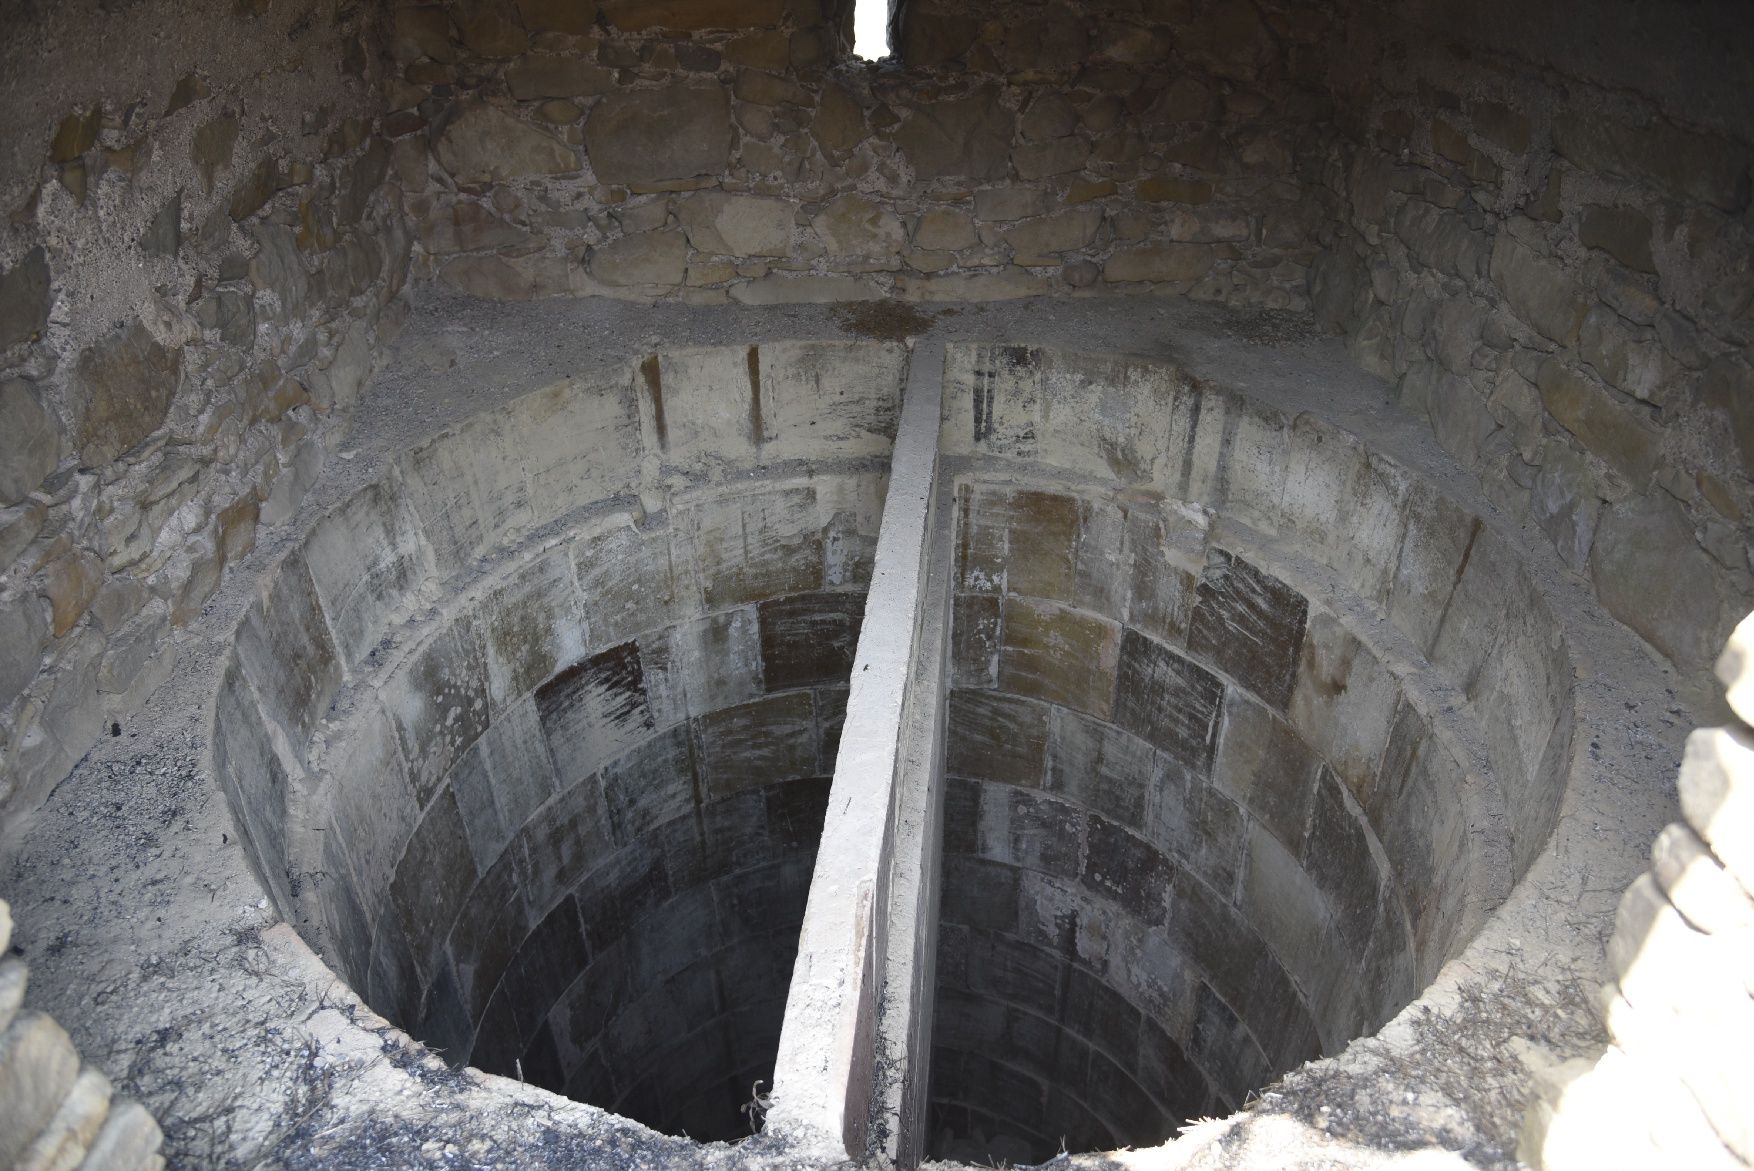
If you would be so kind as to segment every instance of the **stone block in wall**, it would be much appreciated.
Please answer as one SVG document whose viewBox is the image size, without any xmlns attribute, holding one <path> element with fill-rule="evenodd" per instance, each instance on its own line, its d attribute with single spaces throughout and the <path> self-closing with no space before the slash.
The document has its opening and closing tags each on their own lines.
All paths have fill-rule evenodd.
<svg viewBox="0 0 1754 1171">
<path fill-rule="evenodd" d="M 705 599 L 709 607 L 758 601 L 765 598 L 821 588 L 823 573 L 823 536 L 813 487 L 789 487 L 766 492 L 704 501 L 687 516 L 678 516 L 678 526 L 691 533 Z"/>
<path fill-rule="evenodd" d="M 679 218 L 691 245 L 696 251 L 737 257 L 789 255 L 792 247 L 795 206 L 787 200 L 709 191 L 694 193 L 681 203 Z"/>
<path fill-rule="evenodd" d="M 1071 710 L 1057 707 L 1052 709 L 1050 734 L 1046 752 L 1044 786 L 1048 791 L 1065 796 L 1116 824 L 1141 832 L 1146 824 L 1147 802 L 1158 783 L 1159 762 L 1152 748 L 1144 741 L 1109 724 Z"/>
<path fill-rule="evenodd" d="M 1581 572 L 1586 568 L 1604 493 L 1593 470 L 1584 457 L 1563 441 L 1552 441 L 1541 446 L 1539 466 L 1529 498 L 1529 515 L 1554 544 L 1568 565 Z"/>
<path fill-rule="evenodd" d="M 1070 601 L 1073 597 L 1079 506 L 1076 498 L 1061 493 L 983 487 L 964 489 L 959 495 L 958 577 L 962 588 L 980 591 L 993 590 L 1044 599 Z"/>
<path fill-rule="evenodd" d="M 1706 371 L 1700 387 L 1700 397 L 1704 405 L 1723 416 L 1734 439 L 1739 466 L 1745 474 L 1754 473 L 1754 368 L 1741 356 L 1725 354 L 1712 361 Z"/>
<path fill-rule="evenodd" d="M 945 770 L 948 776 L 1013 785 L 1039 786 L 1042 780 L 1044 755 L 1048 732 L 1049 709 L 1044 705 L 1003 694 L 956 689 L 950 697 Z"/>
<path fill-rule="evenodd" d="M 1585 317 L 1576 354 L 1609 384 L 1640 400 L 1665 404 L 1677 389 L 1673 384 L 1681 373 L 1680 366 L 1657 340 L 1654 330 L 1637 325 L 1606 305 L 1596 305 Z"/>
<path fill-rule="evenodd" d="M 982 787 L 973 853 L 979 858 L 1069 882 L 1077 881 L 1084 851 L 1085 815 L 1076 805 L 1043 795 L 1032 789 L 989 783 Z"/>
<path fill-rule="evenodd" d="M 1354 793 L 1367 790 L 1378 769 L 1388 739 L 1392 718 L 1400 699 L 1400 688 L 1392 674 L 1368 647 L 1358 640 L 1341 621 L 1323 609 L 1310 612 L 1287 717 L 1306 742 L 1317 750 Z"/>
<path fill-rule="evenodd" d="M 906 233 L 899 219 L 886 207 L 861 195 L 848 193 L 831 200 L 811 221 L 811 226 L 831 255 L 841 257 L 884 257 L 898 254 L 906 241 Z"/>
<path fill-rule="evenodd" d="M 1145 739 L 1201 776 L 1210 766 L 1218 737 L 1218 716 L 1224 692 L 1223 683 L 1205 669 L 1147 637 L 1127 628 L 1123 633 L 1114 692 L 1115 724 Z"/>
<path fill-rule="evenodd" d="M 1448 956 L 1445 950 L 1452 939 L 1470 934 L 1469 919 L 1477 919 L 1480 908 L 1469 909 L 1461 903 L 1469 871 L 1465 858 L 1469 843 L 1468 814 L 1460 799 L 1468 786 L 1467 772 L 1449 748 L 1435 735 L 1426 734 L 1413 750 L 1397 780 L 1390 769 L 1404 758 L 1394 743 L 1385 758 L 1383 776 L 1363 803 L 1395 874 L 1412 928 L 1412 940 L 1423 978 L 1428 979 Z"/>
<path fill-rule="evenodd" d="M 1433 363 L 1417 363 L 1406 373 L 1397 389 L 1404 405 L 1422 407 L 1440 446 L 1464 466 L 1476 467 L 1504 448 L 1495 448 L 1493 442 L 1508 445 L 1508 436 L 1497 436 L 1499 425 L 1490 410 L 1485 396 L 1467 379 L 1448 372 Z"/>
<path fill-rule="evenodd" d="M 641 639 L 641 660 L 654 725 L 661 728 L 691 716 L 758 698 L 763 692 L 760 627 L 755 607 L 743 606 L 678 622 L 666 630 L 647 632 Z"/>
<path fill-rule="evenodd" d="M 1576 437 L 1592 453 L 1613 468 L 1637 488 L 1645 485 L 1656 465 L 1660 435 L 1631 407 L 1622 405 L 1597 383 L 1552 357 L 1541 365 L 1536 380 L 1547 412 Z"/>
<path fill-rule="evenodd" d="M 1158 640 L 1173 645 L 1185 645 L 1186 628 L 1204 558 L 1205 528 L 1202 517 L 1197 520 L 1172 512 L 1154 517 L 1142 509 L 1133 509 L 1128 514 L 1128 542 L 1133 553 L 1132 574 L 1125 613 L 1128 624 Z"/>
<path fill-rule="evenodd" d="M 1485 271 L 1491 242 L 1484 233 L 1471 230 L 1462 216 L 1413 198 L 1404 203 L 1394 217 L 1394 231 L 1423 265 L 1445 274 L 1471 279 Z"/>
<path fill-rule="evenodd" d="M 1577 342 L 1588 307 L 1581 290 L 1566 272 L 1553 261 L 1542 258 L 1507 231 L 1500 231 L 1493 249 L 1490 274 L 1512 309 L 1539 333 L 1562 346 L 1571 347 Z"/>
<path fill-rule="evenodd" d="M 1192 243 L 1172 243 L 1139 246 L 1118 250 L 1109 257 L 1103 268 L 1103 278 L 1110 283 L 1123 283 L 1144 281 L 1185 283 L 1197 280 L 1211 270 L 1215 257 L 1211 245 Z"/>
<path fill-rule="evenodd" d="M 1013 148 L 1011 158 L 1013 168 L 1021 180 L 1030 181 L 1083 170 L 1090 157 L 1090 146 L 1084 138 L 1071 134 L 1041 142 L 1021 143 Z"/>
<path fill-rule="evenodd" d="M 695 805 L 695 788 L 700 766 L 695 754 L 691 732 L 687 725 L 678 725 L 649 740 L 604 767 L 602 777 L 604 802 L 616 844 L 626 845 L 665 822 L 689 812 Z"/>
<path fill-rule="evenodd" d="M 894 142 L 920 181 L 954 177 L 962 181 L 1003 179 L 1007 175 L 1014 130 L 1012 114 L 999 104 L 997 92 L 987 89 L 968 97 L 938 101 L 911 111 L 893 133 Z"/>
<path fill-rule="evenodd" d="M 0 350 L 37 338 L 46 326 L 51 302 L 50 272 L 45 250 L 39 246 L 28 251 L 21 260 L 11 267 L 0 272 Z"/>
<path fill-rule="evenodd" d="M 586 624 L 569 552 L 559 548 L 522 567 L 516 575 L 483 595 L 476 609 L 476 626 L 488 679 L 488 691 L 497 710 L 523 696 L 557 670 L 581 658 L 586 648 Z M 621 641 L 599 638 L 599 643 Z"/>
<path fill-rule="evenodd" d="M 1590 572 L 1597 594 L 1607 609 L 1679 665 L 1689 669 L 1705 667 L 1726 631 L 1734 604 L 1722 572 L 1694 538 L 1693 527 L 1677 503 L 1659 491 L 1613 503 L 1601 512 L 1591 556 Z"/>
<path fill-rule="evenodd" d="M 763 684 L 769 690 L 843 682 L 850 674 L 863 611 L 863 599 L 856 594 L 827 592 L 768 599 L 758 604 Z"/>
<path fill-rule="evenodd" d="M 1319 322 L 1339 331 L 1350 332 L 1359 324 L 1371 303 L 1371 285 L 1368 270 L 1363 260 L 1349 247 L 1322 252 L 1310 268 L 1309 288 L 1313 312 Z"/>
<path fill-rule="evenodd" d="M 814 716 L 811 694 L 793 690 L 704 715 L 697 720 L 700 740 L 700 765 L 705 789 L 716 799 L 752 789 L 819 774 L 813 734 Z"/>
<path fill-rule="evenodd" d="M 624 643 L 605 650 L 562 671 L 536 690 L 537 709 L 562 786 L 578 783 L 649 736 L 655 728 L 637 643 Z"/>
<path fill-rule="evenodd" d="M 581 275 L 566 257 L 536 254 L 526 256 L 468 255 L 454 257 L 440 270 L 438 280 L 469 295 L 491 300 L 515 302 L 562 294 L 579 288 L 585 283 L 575 279 Z"/>
<path fill-rule="evenodd" d="M 1076 709 L 1106 719 L 1115 700 L 1114 673 L 1119 655 L 1120 629 L 1117 624 L 1081 610 L 1015 595 L 1005 599 L 998 685 L 1008 692 Z"/>
<path fill-rule="evenodd" d="M 666 230 L 627 235 L 593 248 L 590 255 L 589 268 L 592 277 L 606 285 L 650 287 L 660 289 L 679 284 L 684 280 L 687 258 L 687 244 L 683 231 Z"/>
<path fill-rule="evenodd" d="M 1348 984 L 1357 978 L 1356 951 L 1338 934 L 1326 896 L 1300 864 L 1298 854 L 1287 850 L 1273 835 L 1257 824 L 1250 827 L 1237 907 L 1300 992 L 1325 1042 L 1343 1045 L 1345 1038 L 1335 1035 L 1331 1024 L 1340 1016 Z"/>
<path fill-rule="evenodd" d="M 1344 941 L 1352 963 L 1357 965 L 1381 925 L 1380 904 L 1387 877 L 1377 857 L 1377 847 L 1366 815 L 1331 768 L 1319 768 L 1307 835 L 1298 861 L 1321 894 L 1337 932 Z"/>
<path fill-rule="evenodd" d="M 262 699 L 263 715 L 280 727 L 295 750 L 301 753 L 343 676 L 343 664 L 333 642 L 312 580 L 300 552 L 284 560 L 273 582 L 246 615 L 236 634 L 236 662 Z"/>
<path fill-rule="evenodd" d="M 1472 546 L 1481 529 L 1481 522 L 1420 481 L 1414 481 L 1407 496 L 1406 529 L 1389 596 L 1389 612 L 1392 624 L 1423 650 L 1428 650 L 1436 638 L 1461 572 L 1470 559 Z"/>
<path fill-rule="evenodd" d="M 375 647 L 384 630 L 408 614 L 416 600 L 416 592 L 432 573 L 432 560 L 405 499 L 400 480 L 393 476 L 361 490 L 318 522 L 304 544 L 305 561 L 340 651 L 344 668 L 351 673 Z"/>
<path fill-rule="evenodd" d="M 431 984 L 442 946 L 478 874 L 468 842 L 468 836 L 452 790 L 444 788 L 427 807 L 409 839 L 389 887 L 390 904 L 411 947 L 411 955 L 426 984 Z"/>
<path fill-rule="evenodd" d="M 409 451 L 399 462 L 400 474 L 440 574 L 453 574 L 496 545 L 532 526 L 532 516 L 522 467 L 507 436 L 505 411 L 481 414 Z"/>
<path fill-rule="evenodd" d="M 974 214 L 977 221 L 1000 222 L 1019 220 L 1047 214 L 1050 210 L 1047 192 L 1041 188 L 1016 186 L 998 186 L 976 190 L 974 197 Z"/>
<path fill-rule="evenodd" d="M 466 103 L 454 111 L 434 141 L 434 157 L 459 184 L 469 185 L 499 183 L 531 176 L 567 173 L 579 170 L 577 153 L 563 142 L 497 108 L 483 103 Z"/>
<path fill-rule="evenodd" d="M 972 46 L 980 30 L 980 22 L 975 16 L 938 4 L 915 4 L 902 9 L 899 42 L 895 47 L 900 57 L 910 68 L 937 69 L 958 59 Z"/>
<path fill-rule="evenodd" d="M 1281 712 L 1289 705 L 1306 624 L 1308 604 L 1300 593 L 1233 554 L 1220 550 L 1210 550 L 1189 623 L 1188 649 L 1224 671 Z"/>
<path fill-rule="evenodd" d="M 1590 204 L 1582 207 L 1577 237 L 1585 246 L 1602 250 L 1636 271 L 1654 274 L 1657 270 L 1651 252 L 1652 225 L 1648 214 L 1636 208 Z"/>
<path fill-rule="evenodd" d="M 727 165 L 731 142 L 729 99 L 724 89 L 675 85 L 661 90 L 625 90 L 611 93 L 593 107 L 585 125 L 585 145 L 591 167 L 600 183 L 623 183 L 639 187 L 721 173 Z"/>
<path fill-rule="evenodd" d="M 886 455 L 893 445 L 906 352 L 900 344 L 765 343 L 753 352 L 752 382 L 759 380 L 760 434 L 755 437 L 766 459 L 834 453 L 845 455 Z"/>
<path fill-rule="evenodd" d="M 463 819 L 467 837 L 479 873 L 488 873 L 521 826 L 556 792 L 558 784 L 533 697 L 527 697 L 501 713 L 458 760 L 447 776 Z"/>
<path fill-rule="evenodd" d="M 611 92 L 615 87 L 615 72 L 591 61 L 574 57 L 527 53 L 507 67 L 504 77 L 511 96 L 519 101 L 594 96 Z"/>
<path fill-rule="evenodd" d="M 526 239 L 526 233 L 503 220 L 482 204 L 467 200 L 462 200 L 434 208 L 420 223 L 419 234 L 422 245 L 428 253 L 436 255 L 492 249 L 519 243 Z"/>
<path fill-rule="evenodd" d="M 1080 881 L 1086 889 L 1115 903 L 1140 922 L 1152 926 L 1163 924 L 1169 912 L 1170 887 L 1176 868 L 1153 844 L 1099 815 L 1091 814 L 1085 817 L 1087 849 Z"/>
<path fill-rule="evenodd" d="M 1322 551 L 1319 558 L 1338 571 L 1359 597 L 1380 601 L 1385 597 L 1399 556 L 1406 496 L 1412 479 L 1401 466 L 1373 454 L 1354 436 L 1304 414 L 1293 419 L 1286 451 L 1280 524 L 1298 535 L 1306 547 Z"/>
<path fill-rule="evenodd" d="M 512 450 L 516 451 L 529 487 L 533 524 L 543 525 L 576 509 L 583 502 L 607 499 L 630 489 L 640 455 L 640 429 L 634 392 L 623 376 L 606 374 L 596 379 L 569 379 L 515 399 L 506 409 L 506 434 Z"/>
<path fill-rule="evenodd" d="M 108 337 L 80 355 L 68 387 L 69 404 L 74 421 L 73 436 L 82 463 L 93 467 L 108 463 L 152 434 L 163 423 L 182 381 L 181 351 L 163 347 L 142 322 L 136 320 L 123 331 Z"/>
<path fill-rule="evenodd" d="M 622 518 L 613 519 L 601 532 L 577 542 L 573 553 L 581 596 L 596 600 L 589 618 L 592 640 L 599 644 L 615 644 L 631 640 L 640 633 L 667 625 L 675 612 L 677 588 L 673 578 L 669 533 L 663 529 L 644 534 Z"/>
<path fill-rule="evenodd" d="M 0 508 L 18 503 L 37 487 L 59 462 L 61 439 L 58 424 L 43 407 L 31 384 L 21 379 L 0 380 Z"/>
<path fill-rule="evenodd" d="M 1102 209 L 1095 207 L 1076 207 L 1048 216 L 1024 221 L 1006 231 L 1002 237 L 1015 253 L 1015 262 L 1025 266 L 1057 263 L 1057 254 L 1083 249 L 1092 243 L 1103 218 Z"/>
<path fill-rule="evenodd" d="M 1564 113 L 1553 120 L 1554 145 L 1562 156 L 1586 172 L 1617 175 L 1646 183 L 1678 199 L 1703 201 L 1726 211 L 1736 211 L 1747 200 L 1747 172 L 1750 155 L 1746 147 L 1722 136 L 1684 131 L 1658 122 L 1645 126 L 1635 126 L 1592 112 Z"/>
</svg>

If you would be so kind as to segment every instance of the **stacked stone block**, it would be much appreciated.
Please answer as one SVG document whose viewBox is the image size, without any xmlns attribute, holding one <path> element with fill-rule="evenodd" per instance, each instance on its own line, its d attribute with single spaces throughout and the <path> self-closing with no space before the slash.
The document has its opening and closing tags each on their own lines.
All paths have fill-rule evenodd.
<svg viewBox="0 0 1754 1171">
<path fill-rule="evenodd" d="M 1742 620 L 1716 665 L 1737 723 L 1696 731 L 1689 737 L 1677 784 L 1683 821 L 1667 826 L 1652 845 L 1652 867 L 1626 890 L 1606 952 L 1613 979 L 1604 992 L 1605 1018 L 1611 1044 L 1600 1060 L 1567 1063 L 1541 1076 L 1525 1124 L 1521 1155 L 1532 1166 L 1548 1171 L 1588 1167 L 1637 1169 L 1680 1166 L 1737 1171 L 1754 1163 L 1754 902 L 1754 659 L 1754 616 Z"/>
<path fill-rule="evenodd" d="M 22 1008 L 29 974 L 24 961 L 8 953 L 12 926 L 9 905 L 0 903 L 0 963 L 0 1167 L 16 1171 L 157 1171 L 165 1165 L 159 1151 L 163 1135 L 153 1117 L 136 1101 L 113 1098 L 110 1081 L 99 1071 L 83 1064 L 69 1036 L 50 1015 Z"/>
</svg>

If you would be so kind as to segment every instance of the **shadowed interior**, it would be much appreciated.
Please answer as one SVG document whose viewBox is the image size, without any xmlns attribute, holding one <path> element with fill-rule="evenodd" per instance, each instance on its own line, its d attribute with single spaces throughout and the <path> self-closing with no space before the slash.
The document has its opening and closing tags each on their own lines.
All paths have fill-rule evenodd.
<svg viewBox="0 0 1754 1171">
<path fill-rule="evenodd" d="M 215 763 L 267 886 L 302 931 L 372 1007 L 446 1057 L 574 1096 L 668 1132 L 715 1140 L 748 1135 L 752 1083 L 771 1080 L 784 1003 L 824 812 L 876 538 L 901 365 L 899 347 L 805 343 L 666 353 L 595 383 L 562 382 L 440 435 L 319 522 L 241 625 L 218 698 Z M 832 406 L 810 392 L 827 372 L 842 392 Z M 630 502 L 637 484 L 661 510 Z"/>
<path fill-rule="evenodd" d="M 1556 814 L 1570 738 L 1566 652 L 1524 572 L 1483 524 L 1344 432 L 1306 416 L 1293 417 L 1136 359 L 994 345 L 952 349 L 947 361 L 945 450 L 958 482 L 944 862 L 928 1149 L 941 1158 L 1038 1162 L 1059 1152 L 1161 1144 L 1186 1120 L 1230 1112 L 1279 1075 L 1382 1026 L 1457 952 L 1535 854 Z"/>
<path fill-rule="evenodd" d="M 1450 935 L 1460 874 L 1444 875 L 1457 846 L 1456 764 L 1430 736 L 1423 718 L 1358 641 L 1285 582 L 1218 546 L 1192 521 L 1166 532 L 1164 513 L 1058 492 L 975 485 L 961 494 L 955 673 L 947 770 L 946 851 L 932 1095 L 934 1143 L 943 1156 L 1041 1161 L 1058 1152 L 1160 1144 L 1186 1119 L 1229 1112 L 1273 1077 L 1378 1025 L 1420 987 L 1422 947 Z M 1322 722 L 1338 692 L 1327 675 L 1339 655 L 1365 703 L 1347 716 L 1373 747 L 1343 778 L 1298 728 Z"/>
</svg>

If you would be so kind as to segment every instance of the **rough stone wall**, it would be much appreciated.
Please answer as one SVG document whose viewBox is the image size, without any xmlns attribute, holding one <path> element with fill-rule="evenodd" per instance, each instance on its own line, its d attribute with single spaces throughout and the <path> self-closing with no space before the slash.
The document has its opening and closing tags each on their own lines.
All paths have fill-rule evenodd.
<svg viewBox="0 0 1754 1171">
<path fill-rule="evenodd" d="M 568 293 L 751 303 L 870 299 L 988 299 L 1079 289 L 1154 290 L 1241 304 L 1300 307 L 1321 209 L 1305 197 L 1298 158 L 1319 159 L 1329 104 L 1316 86 L 1324 10 L 1291 3 L 943 3 L 902 8 L 898 66 L 849 60 L 842 7 L 798 0 L 733 5 L 706 0 L 656 4 L 565 5 L 406 4 L 395 11 L 392 47 L 400 73 L 388 85 L 394 164 L 421 227 L 416 271 L 479 295 L 515 299 Z"/>
<path fill-rule="evenodd" d="M 1402 405 L 1427 416 L 1439 443 L 1479 475 L 1500 506 L 1541 528 L 1613 612 L 1687 673 L 1701 678 L 1730 626 L 1754 597 L 1747 542 L 1754 506 L 1754 372 L 1745 349 L 1754 332 L 1754 241 L 1748 226 L 1750 150 L 1745 65 L 1726 45 L 1745 43 L 1747 19 L 1724 4 L 1702 4 L 1684 20 L 1643 19 L 1629 6 L 1588 39 L 1548 35 L 1566 13 L 1595 25 L 1572 5 L 1538 5 L 1525 43 L 1520 17 L 1501 26 L 1472 10 L 1464 21 L 1412 2 L 1350 5 L 1331 77 L 1341 136 L 1324 172 L 1335 220 L 1310 285 L 1317 314 L 1346 330 L 1363 366 L 1394 381 Z"/>
<path fill-rule="evenodd" d="M 366 8 L 175 0 L 119 7 L 90 1 L 10 12 L 0 59 L 0 102 L 9 120 L 0 165 L 0 505 L 0 803 L 32 806 L 115 721 L 124 719 L 170 673 L 178 629 L 197 619 L 228 563 L 253 545 L 257 527 L 289 518 L 345 419 L 395 313 L 386 313 L 405 278 L 409 242 L 378 122 L 379 41 Z"/>
<path fill-rule="evenodd" d="M 1754 1164 L 1754 1049 L 1754 1008 L 1748 995 L 1754 983 L 1754 728 L 1754 618 L 1744 619 L 1716 666 L 1736 721 L 1729 726 L 1697 730 L 1689 737 L 1677 784 L 1683 821 L 1667 826 L 1652 845 L 1652 867 L 1625 892 L 1606 951 L 1612 978 L 1603 1001 L 1611 1044 L 1600 1060 L 1567 1062 L 1544 1075 L 1528 1112 L 1520 1156 L 1539 1171 L 1610 1167 L 1631 1171 L 1680 1166 L 1715 1171 L 1741 1171 Z"/>
<path fill-rule="evenodd" d="M 12 1171 L 157 1171 L 165 1165 L 159 1152 L 163 1134 L 149 1112 L 135 1100 L 113 1098 L 110 1081 L 99 1071 L 84 1064 L 67 1033 L 49 1014 L 23 1009 L 29 971 L 23 960 L 8 953 L 13 923 L 7 902 L 0 900 L 0 975 L 0 1169 Z"/>
</svg>

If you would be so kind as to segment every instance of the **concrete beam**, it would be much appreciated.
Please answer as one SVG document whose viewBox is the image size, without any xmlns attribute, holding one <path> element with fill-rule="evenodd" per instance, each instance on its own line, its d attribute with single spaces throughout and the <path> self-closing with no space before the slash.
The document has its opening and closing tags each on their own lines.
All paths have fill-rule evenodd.
<svg viewBox="0 0 1754 1171">
<path fill-rule="evenodd" d="M 914 352 L 898 429 L 870 591 L 853 666 L 847 712 L 780 1040 L 768 1134 L 822 1157 L 882 1155 L 905 1164 L 918 1160 L 923 1132 L 937 888 L 943 730 L 947 691 L 946 658 L 950 537 L 949 513 L 938 508 L 938 459 L 943 363 L 940 345 Z"/>
</svg>

